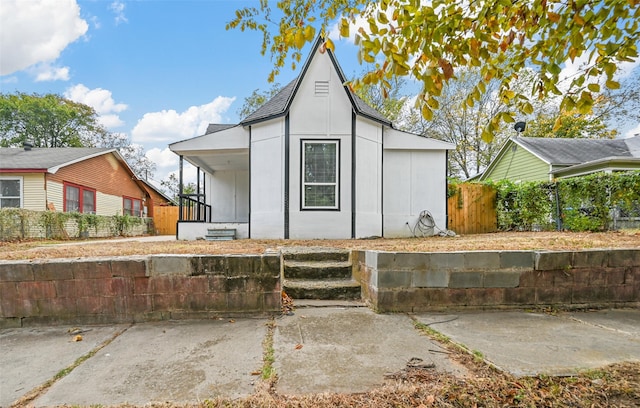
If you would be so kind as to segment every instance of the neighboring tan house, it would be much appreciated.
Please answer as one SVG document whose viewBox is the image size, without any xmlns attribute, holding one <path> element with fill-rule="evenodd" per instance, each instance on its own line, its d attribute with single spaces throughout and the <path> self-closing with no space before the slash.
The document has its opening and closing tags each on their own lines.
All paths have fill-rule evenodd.
<svg viewBox="0 0 640 408">
<path fill-rule="evenodd" d="M 359 98 L 345 85 L 346 79 L 332 51 L 321 47 L 322 39 L 318 37 L 300 75 L 269 101 L 236 125 L 211 125 L 204 135 L 171 144 L 170 149 L 181 157 L 181 173 L 183 159 L 196 166 L 204 175 L 201 193 L 183 198 L 178 226 L 178 239 L 193 239 L 204 237 L 211 228 L 235 230 L 237 237 L 287 239 L 342 239 L 378 236 L 391 237 L 409 237 L 423 210 L 428 210 L 439 228 L 446 228 L 447 151 L 456 147 L 452 144 L 394 129 L 390 121 Z M 187 201 L 193 205 L 184 211 Z"/>
<path fill-rule="evenodd" d="M 507 140 L 496 156 L 483 173 L 472 179 L 480 181 L 496 181 L 506 179 L 516 182 L 539 181 L 551 181 L 555 179 L 580 176 L 597 172 L 605 172 L 635 170 L 640 170 L 640 135 L 625 139 L 583 139 L 516 137 Z"/>
<path fill-rule="evenodd" d="M 0 208 L 7 208 L 11 207 L 39 211 L 51 210 L 56 211 L 90 213 L 106 216 L 120 215 L 145 216 L 151 201 L 146 184 L 139 180 L 116 149 L 96 148 L 0 148 Z"/>
</svg>

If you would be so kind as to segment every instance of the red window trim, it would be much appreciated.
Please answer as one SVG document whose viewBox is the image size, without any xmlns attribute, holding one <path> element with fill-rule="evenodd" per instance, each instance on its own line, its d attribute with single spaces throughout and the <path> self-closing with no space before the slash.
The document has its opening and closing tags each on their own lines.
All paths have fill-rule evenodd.
<svg viewBox="0 0 640 408">
<path fill-rule="evenodd" d="M 79 189 L 79 207 L 78 212 L 83 213 L 83 201 L 84 199 L 83 192 L 86 191 L 93 193 L 94 198 L 93 203 L 94 201 L 94 205 L 93 212 L 95 213 L 97 208 L 96 195 L 96 191 L 97 190 L 73 183 L 67 182 L 63 182 L 63 211 L 67 213 L 67 185 Z"/>
<path fill-rule="evenodd" d="M 134 201 L 138 201 L 140 203 L 140 207 L 139 214 L 128 214 L 132 216 L 141 217 L 143 209 L 142 204 L 142 199 L 132 197 L 128 196 L 122 196 L 123 200 L 123 208 L 122 206 L 123 215 L 127 215 L 125 213 L 125 200 L 131 200 L 131 212 L 135 211 L 134 210 Z"/>
</svg>

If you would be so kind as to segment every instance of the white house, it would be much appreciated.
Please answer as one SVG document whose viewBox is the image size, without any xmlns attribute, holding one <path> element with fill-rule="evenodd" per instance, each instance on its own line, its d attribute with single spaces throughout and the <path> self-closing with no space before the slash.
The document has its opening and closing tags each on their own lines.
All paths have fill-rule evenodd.
<svg viewBox="0 0 640 408">
<path fill-rule="evenodd" d="M 346 79 L 333 53 L 321 47 L 323 39 L 317 39 L 299 76 L 268 102 L 236 125 L 210 125 L 205 135 L 171 144 L 170 149 L 181 157 L 181 175 L 183 159 L 198 167 L 198 187 L 202 193 L 183 196 L 178 229 L 178 239 L 195 239 L 205 236 L 208 229 L 234 229 L 238 238 L 307 239 L 342 239 L 378 236 L 393 237 L 410 237 L 422 210 L 428 210 L 439 227 L 446 228 L 446 184 L 447 150 L 456 148 L 453 144 L 397 130 L 389 120 L 368 105 L 345 86 Z"/>
</svg>

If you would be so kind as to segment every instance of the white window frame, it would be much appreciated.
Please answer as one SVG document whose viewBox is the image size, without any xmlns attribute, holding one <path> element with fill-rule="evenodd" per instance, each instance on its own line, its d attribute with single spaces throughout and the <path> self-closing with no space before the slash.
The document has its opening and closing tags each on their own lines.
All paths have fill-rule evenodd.
<svg viewBox="0 0 640 408">
<path fill-rule="evenodd" d="M 20 185 L 19 188 L 19 197 L 10 196 L 6 197 L 3 197 L 1 191 L 0 192 L 0 198 L 19 198 L 19 207 L 2 207 L 1 200 L 0 203 L 0 208 L 23 208 L 24 202 L 23 194 L 24 190 L 24 180 L 22 176 L 0 176 L 0 180 L 14 181 L 18 180 Z"/>
<path fill-rule="evenodd" d="M 302 139 L 301 144 L 301 210 L 339 210 L 340 196 L 340 187 L 339 183 L 340 177 L 340 140 L 334 139 Z M 307 182 L 305 177 L 306 161 L 306 144 L 335 144 L 335 182 Z M 333 186 L 335 190 L 334 198 L 335 197 L 334 204 L 329 206 L 322 206 L 306 205 L 306 186 Z"/>
</svg>

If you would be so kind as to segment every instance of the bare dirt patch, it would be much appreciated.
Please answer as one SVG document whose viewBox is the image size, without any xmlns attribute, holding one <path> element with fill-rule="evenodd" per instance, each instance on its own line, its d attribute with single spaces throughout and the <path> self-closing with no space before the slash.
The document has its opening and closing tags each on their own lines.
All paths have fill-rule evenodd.
<svg viewBox="0 0 640 408">
<path fill-rule="evenodd" d="M 329 240 L 257 240 L 251 239 L 213 242 L 203 241 L 172 241 L 150 242 L 125 241 L 116 238 L 106 241 L 89 240 L 77 242 L 70 246 L 69 242 L 51 241 L 10 242 L 0 242 L 0 259 L 11 260 L 94 257 L 101 256 L 119 256 L 161 254 L 260 254 L 270 248 L 274 249 L 293 246 L 316 247 L 329 247 L 350 249 L 404 252 L 440 252 L 494 250 L 576 250 L 600 248 L 617 248 L 640 249 L 640 230 L 627 230 L 617 232 L 595 233 L 551 232 L 509 232 L 448 237 L 437 236 L 424 238 L 389 239 Z"/>
</svg>

